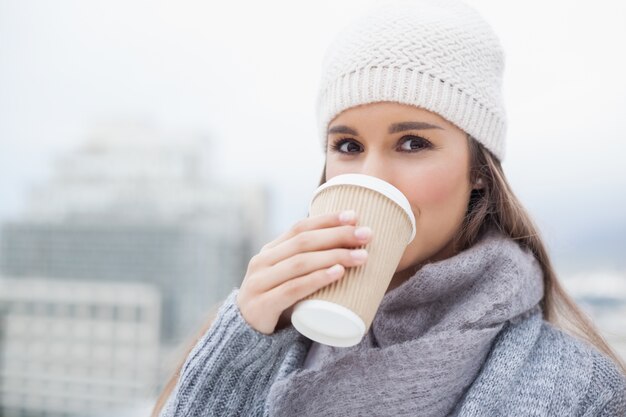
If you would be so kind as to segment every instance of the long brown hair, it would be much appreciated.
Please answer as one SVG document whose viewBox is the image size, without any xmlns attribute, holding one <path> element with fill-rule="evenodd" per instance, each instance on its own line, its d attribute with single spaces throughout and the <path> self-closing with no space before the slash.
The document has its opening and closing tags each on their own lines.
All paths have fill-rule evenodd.
<svg viewBox="0 0 626 417">
<path fill-rule="evenodd" d="M 544 296 L 540 303 L 546 320 L 574 336 L 594 346 L 613 360 L 626 375 L 626 365 L 614 352 L 595 327 L 591 321 L 561 286 L 536 226 L 511 189 L 506 179 L 500 162 L 494 155 L 475 139 L 468 136 L 470 167 L 470 180 L 473 184 L 481 177 L 483 187 L 472 191 L 469 202 L 467 212 L 461 227 L 454 238 L 455 251 L 463 251 L 477 242 L 486 231 L 495 228 L 519 243 L 523 247 L 531 250 L 541 266 L 545 289 Z M 184 361 L 183 360 L 163 390 L 155 406 L 152 417 L 156 417 L 174 388 Z M 195 342 L 208 330 L 215 316 L 215 313 L 193 340 Z M 318 185 L 326 183 L 325 165 Z M 186 357 L 195 343 L 190 343 Z"/>
<path fill-rule="evenodd" d="M 500 161 L 478 141 L 468 135 L 470 162 L 470 180 L 473 184 L 480 178 L 483 184 L 483 188 L 472 191 L 468 208 L 464 221 L 455 238 L 456 250 L 463 250 L 472 246 L 488 229 L 495 228 L 519 243 L 523 247 L 531 250 L 542 269 L 545 292 L 540 304 L 543 311 L 544 319 L 576 337 L 594 346 L 613 360 L 626 376 L 626 366 L 601 335 L 590 319 L 567 293 L 559 281 L 537 227 L 513 192 L 505 177 Z"/>
</svg>

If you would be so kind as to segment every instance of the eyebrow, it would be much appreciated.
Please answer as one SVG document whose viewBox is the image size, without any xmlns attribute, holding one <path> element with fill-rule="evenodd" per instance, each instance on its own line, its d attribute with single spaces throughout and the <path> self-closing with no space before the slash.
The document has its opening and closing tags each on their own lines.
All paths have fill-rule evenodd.
<svg viewBox="0 0 626 417">
<path fill-rule="evenodd" d="M 390 125 L 388 131 L 390 133 L 395 133 L 408 130 L 414 130 L 437 129 L 443 129 L 442 127 L 428 123 L 424 122 L 401 122 L 399 123 L 395 123 Z M 335 133 L 340 133 L 349 134 L 357 136 L 360 134 L 354 129 L 344 125 L 338 125 L 334 126 L 328 130 L 328 134 Z"/>
</svg>

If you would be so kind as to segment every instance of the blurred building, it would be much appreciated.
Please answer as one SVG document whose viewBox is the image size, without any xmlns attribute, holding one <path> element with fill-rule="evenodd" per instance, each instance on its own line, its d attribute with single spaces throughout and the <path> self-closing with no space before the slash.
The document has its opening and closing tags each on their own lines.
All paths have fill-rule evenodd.
<svg viewBox="0 0 626 417">
<path fill-rule="evenodd" d="M 152 285 L 127 283 L 102 283 L 72 280 L 10 279 L 0 279 L 0 319 L 3 323 L 2 334 L 3 344 L 0 353 L 0 415 L 6 417 L 72 415 L 84 416 L 133 404 L 139 398 L 149 398 L 153 396 L 157 380 L 159 365 L 159 343 L 160 299 L 159 291 Z"/>
<path fill-rule="evenodd" d="M 218 218 L 213 225 L 204 223 L 190 224 L 171 222 L 125 222 L 109 220 L 47 222 L 29 221 L 12 222 L 4 224 L 2 243 L 2 274 L 14 277 L 32 277 L 43 276 L 49 279 L 72 279 L 103 282 L 142 282 L 157 285 L 163 296 L 162 338 L 164 343 L 176 343 L 186 336 L 198 323 L 205 311 L 226 294 L 245 275 L 244 257 L 250 252 L 250 244 L 240 239 L 234 228 L 228 229 L 228 220 Z"/>
<path fill-rule="evenodd" d="M 267 190 L 259 185 L 218 183 L 206 175 L 210 152 L 203 138 L 196 135 L 167 136 L 149 126 L 133 123 L 119 123 L 96 128 L 81 148 L 58 158 L 51 181 L 31 189 L 23 215 L 0 226 L 0 276 L 10 277 L 12 282 L 29 282 L 31 286 L 49 281 L 65 285 L 70 282 L 116 286 L 122 283 L 144 286 L 157 294 L 161 304 L 159 331 L 163 372 L 168 373 L 174 359 L 169 357 L 200 326 L 208 311 L 235 287 L 240 285 L 250 259 L 267 239 Z M 49 308 L 39 306 L 33 301 L 32 309 Z M 4 346 L 14 346 L 5 337 Z M 162 383 L 164 374 L 154 378 Z M 15 404 L 18 397 L 13 396 L 10 404 Z"/>
<path fill-rule="evenodd" d="M 202 138 L 194 136 L 167 137 L 143 125 L 128 123 L 102 127 L 93 133 L 82 148 L 57 160 L 53 180 L 32 190 L 23 217 L 3 223 L 0 244 L 0 272 L 11 277 L 39 277 L 117 282 L 152 282 L 163 292 L 163 341 L 176 341 L 187 335 L 207 308 L 220 300 L 243 279 L 249 259 L 265 239 L 267 194 L 265 189 L 258 185 L 227 184 L 215 183 L 203 176 L 202 169 L 208 163 Z"/>
</svg>

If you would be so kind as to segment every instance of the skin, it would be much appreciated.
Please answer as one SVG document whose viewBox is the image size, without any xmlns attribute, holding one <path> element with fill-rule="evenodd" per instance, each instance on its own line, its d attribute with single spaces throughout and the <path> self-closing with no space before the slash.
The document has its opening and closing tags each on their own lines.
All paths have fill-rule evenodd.
<svg viewBox="0 0 626 417">
<path fill-rule="evenodd" d="M 326 158 L 326 180 L 341 174 L 358 173 L 378 177 L 392 184 L 407 197 L 416 220 L 416 237 L 406 248 L 388 290 L 392 290 L 410 278 L 424 263 L 445 259 L 453 255 L 452 238 L 460 228 L 467 209 L 472 188 L 469 177 L 469 150 L 466 133 L 437 114 L 421 108 L 392 102 L 377 102 L 351 108 L 344 111 L 330 122 Z M 393 124 L 403 122 L 423 122 L 437 127 L 405 130 L 389 134 L 389 127 Z M 359 134 L 334 133 L 338 126 L 347 126 Z M 343 138 L 348 139 L 338 150 L 333 150 L 330 145 Z M 401 152 L 414 149 L 413 153 Z"/>
<path fill-rule="evenodd" d="M 362 173 L 380 178 L 394 185 L 407 197 L 416 220 L 416 238 L 406 247 L 387 292 L 394 289 L 412 276 L 423 263 L 445 259 L 455 254 L 452 242 L 453 237 L 461 225 L 468 205 L 472 187 L 469 180 L 469 150 L 465 132 L 439 116 L 424 109 L 392 102 L 378 102 L 346 109 L 330 122 L 326 159 L 326 180 L 345 173 Z M 337 212 L 303 218 L 277 238 L 265 245 L 250 261 L 236 301 L 242 316 L 251 327 L 261 333 L 269 334 L 288 325 L 294 304 L 315 291 L 343 277 L 346 268 L 363 264 L 367 259 L 357 260 L 351 254 L 354 249 L 371 241 L 373 235 L 360 240 L 355 234 L 355 229 L 365 226 L 358 223 L 358 217 L 342 221 Z M 419 123 L 406 130 L 390 132 L 390 125 L 407 122 Z M 339 139 L 347 139 L 336 151 L 330 146 Z M 326 272 L 333 266 L 338 266 L 339 272 L 332 276 Z"/>
</svg>

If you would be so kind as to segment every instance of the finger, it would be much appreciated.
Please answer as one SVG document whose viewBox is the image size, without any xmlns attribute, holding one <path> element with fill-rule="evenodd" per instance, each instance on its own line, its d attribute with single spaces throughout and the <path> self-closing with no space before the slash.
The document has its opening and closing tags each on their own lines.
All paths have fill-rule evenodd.
<svg viewBox="0 0 626 417">
<path fill-rule="evenodd" d="M 338 226 L 304 231 L 281 243 L 275 247 L 267 250 L 261 255 L 262 264 L 266 266 L 273 266 L 280 262 L 302 253 L 337 248 L 351 248 L 364 245 L 369 242 L 369 238 L 364 240 L 356 236 L 355 232 L 358 228 L 352 225 Z"/>
<path fill-rule="evenodd" d="M 308 217 L 299 221 L 295 224 L 287 231 L 274 240 L 270 242 L 263 247 L 264 250 L 275 247 L 283 242 L 304 231 L 331 227 L 346 224 L 355 224 L 356 218 L 356 213 L 352 210 L 344 210 L 337 212 L 329 213 Z M 345 220 L 341 220 L 341 216 L 343 212 L 351 212 Z"/>
<path fill-rule="evenodd" d="M 297 302 L 320 289 L 342 278 L 345 274 L 345 269 L 340 266 L 339 273 L 332 275 L 327 272 L 327 269 L 318 270 L 303 276 L 288 281 L 266 293 L 265 295 L 272 305 L 283 311 L 291 307 Z"/>
<path fill-rule="evenodd" d="M 260 273 L 257 282 L 257 290 L 261 292 L 267 292 L 289 281 L 309 274 L 319 270 L 325 270 L 333 266 L 338 264 L 345 268 L 355 267 L 364 264 L 367 259 L 367 251 L 363 249 L 354 250 L 348 249 L 334 249 L 330 250 L 326 250 L 299 254 L 280 262 L 274 266 Z"/>
</svg>

